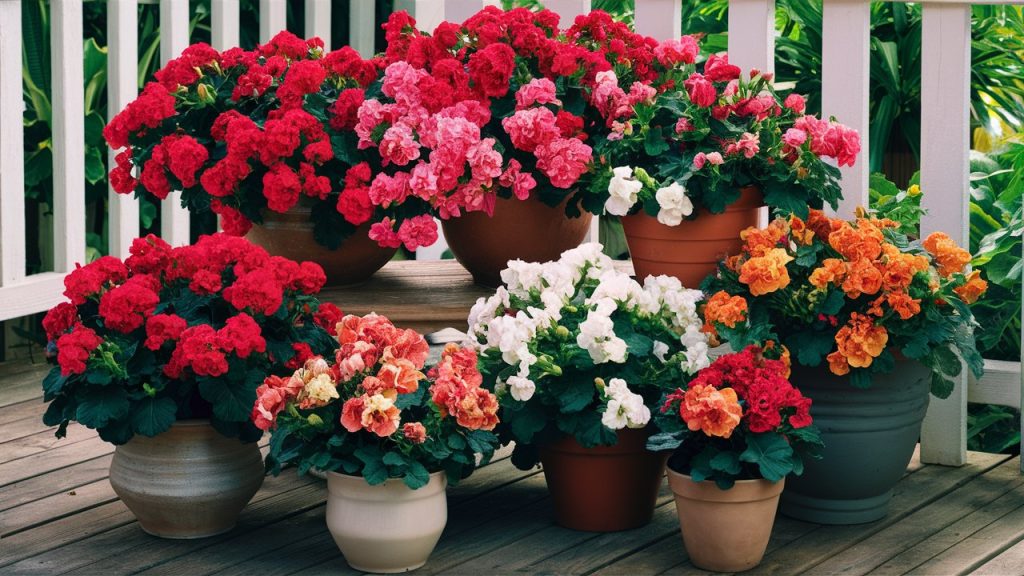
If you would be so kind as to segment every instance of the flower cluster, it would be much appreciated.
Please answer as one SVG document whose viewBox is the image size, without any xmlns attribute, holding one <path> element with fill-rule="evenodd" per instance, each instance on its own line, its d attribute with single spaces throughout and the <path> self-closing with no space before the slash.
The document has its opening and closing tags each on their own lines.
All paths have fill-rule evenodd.
<svg viewBox="0 0 1024 576">
<path fill-rule="evenodd" d="M 335 305 L 318 302 L 314 296 L 326 280 L 320 266 L 272 256 L 241 238 L 220 234 L 201 237 L 195 245 L 174 248 L 153 235 L 134 240 L 126 261 L 107 256 L 73 270 L 65 279 L 67 302 L 56 305 L 44 318 L 43 325 L 51 345 L 56 348 L 56 365 L 44 382 L 45 399 L 51 403 L 44 419 L 62 434 L 72 418 L 98 431 L 105 440 L 122 444 L 137 433 L 152 437 L 167 429 L 178 418 L 211 418 L 218 428 L 255 441 L 260 432 L 248 423 L 248 412 L 241 403 L 256 396 L 256 388 L 267 374 L 284 373 L 314 353 L 324 354 L 334 347 L 326 328 L 342 316 Z"/>
<path fill-rule="evenodd" d="M 559 261 L 543 263 L 511 262 L 501 275 L 505 285 L 489 298 L 479 300 L 469 314 L 469 342 L 479 352 L 485 387 L 494 390 L 502 406 L 501 438 L 516 440 L 517 465 L 531 465 L 531 447 L 556 439 L 559 433 L 572 435 L 584 446 L 615 444 L 617 429 L 646 427 L 650 418 L 649 407 L 686 375 L 708 366 L 708 344 L 696 309 L 702 293 L 683 289 L 677 279 L 663 276 L 646 278 L 643 286 L 616 268 L 598 244 L 587 244 L 564 253 Z"/>
<path fill-rule="evenodd" d="M 718 275 L 707 280 L 704 287 L 711 296 L 704 310 L 707 332 L 721 335 L 734 346 L 777 341 L 795 352 L 800 365 L 815 366 L 826 360 L 833 375 L 849 376 L 855 386 L 869 386 L 871 373 L 891 371 L 896 352 L 927 365 L 934 371 L 933 393 L 947 396 L 960 369 L 959 355 L 977 372 L 982 366 L 973 339 L 973 318 L 968 307 L 986 290 L 986 283 L 978 273 L 964 270 L 971 256 L 942 232 L 933 233 L 922 241 L 911 242 L 901 231 L 899 222 L 866 214 L 850 222 L 829 217 L 812 209 L 806 222 L 795 216 L 776 220 L 764 229 L 748 229 L 742 233 L 743 253 L 727 258 L 719 267 Z"/>
<path fill-rule="evenodd" d="M 258 389 L 251 416 L 258 429 L 272 431 L 269 461 L 276 472 L 283 464 L 298 463 L 300 473 L 315 465 L 319 469 L 363 476 L 369 484 L 378 484 L 389 478 L 401 478 L 413 490 L 427 483 L 431 472 L 445 470 L 453 483 L 468 475 L 476 464 L 474 451 L 490 456 L 498 439 L 490 432 L 498 424 L 496 396 L 481 387 L 482 377 L 476 367 L 477 359 L 475 351 L 449 344 L 437 365 L 424 372 L 429 348 L 423 336 L 414 331 L 395 327 L 386 317 L 371 314 L 363 317 L 348 315 L 336 322 L 337 349 L 331 362 L 320 356 L 311 357 L 289 377 L 269 376 Z"/>
<path fill-rule="evenodd" d="M 662 432 L 650 439 L 648 447 L 655 450 L 674 450 L 668 465 L 698 482 L 708 479 L 716 481 L 721 488 L 729 488 L 735 480 L 761 478 L 776 482 L 792 472 L 799 474 L 802 469 L 802 457 L 811 448 L 822 445 L 817 430 L 813 427 L 810 412 L 811 400 L 805 397 L 787 380 L 789 368 L 785 361 L 765 358 L 763 349 L 751 346 L 738 353 L 724 355 L 699 373 L 686 386 L 666 395 L 657 422 Z"/>
</svg>

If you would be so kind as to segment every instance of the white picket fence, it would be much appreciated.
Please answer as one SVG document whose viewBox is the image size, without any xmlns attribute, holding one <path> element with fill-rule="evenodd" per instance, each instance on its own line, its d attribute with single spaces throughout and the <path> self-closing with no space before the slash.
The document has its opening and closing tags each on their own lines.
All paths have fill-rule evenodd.
<svg viewBox="0 0 1024 576">
<path fill-rule="evenodd" d="M 54 187 L 54 271 L 25 275 L 22 59 L 21 1 L 0 0 L 0 321 L 42 311 L 61 300 L 63 275 L 85 259 L 85 239 L 82 0 L 51 0 Z M 1024 0 L 928 0 L 923 2 L 921 180 L 928 215 L 923 222 L 924 233 L 942 229 L 965 246 L 968 242 L 968 186 L 970 39 L 970 7 L 975 4 L 1024 4 Z M 867 159 L 870 0 L 824 0 L 823 61 L 823 106 L 826 113 L 861 131 Z M 932 402 L 923 432 L 922 456 L 925 461 L 957 466 L 965 462 L 966 403 L 972 401 L 1020 407 L 1024 383 L 1019 362 L 987 362 L 987 375 L 979 382 L 963 378 L 949 400 Z M 108 74 L 109 109 L 120 110 L 136 96 L 138 0 L 108 0 L 109 61 Z M 731 0 L 729 12 L 729 58 L 742 68 L 774 69 L 774 0 Z M 682 0 L 636 0 L 635 13 L 637 31 L 661 39 L 680 35 Z M 395 8 L 409 10 L 427 31 L 443 20 L 460 21 L 494 0 L 395 0 Z M 165 63 L 188 45 L 189 0 L 141 0 L 160 3 L 161 58 Z M 138 203 L 133 198 L 110 192 L 110 254 L 125 256 L 132 239 L 138 235 Z M 213 47 L 223 49 L 239 44 L 239 0 L 212 0 L 211 26 Z M 350 36 L 352 46 L 366 56 L 383 47 L 374 47 L 374 0 L 350 0 Z M 868 164 L 866 160 L 843 170 L 844 201 L 839 212 L 845 216 L 867 201 Z M 162 236 L 175 245 L 188 242 L 188 218 L 173 194 L 163 203 Z M 292 0 L 305 2 L 304 34 L 320 36 L 330 43 L 331 0 Z M 260 39 L 266 40 L 285 27 L 287 0 L 260 0 Z M 591 0 L 547 0 L 544 5 L 562 15 L 564 23 L 590 10 Z"/>
</svg>

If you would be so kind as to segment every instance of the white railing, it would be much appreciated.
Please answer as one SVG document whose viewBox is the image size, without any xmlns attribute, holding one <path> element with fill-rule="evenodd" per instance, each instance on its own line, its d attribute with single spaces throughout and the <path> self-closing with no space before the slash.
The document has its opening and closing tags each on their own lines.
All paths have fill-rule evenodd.
<svg viewBox="0 0 1024 576">
<path fill-rule="evenodd" d="M 24 204 L 20 0 L 0 0 L 0 321 L 41 311 L 60 301 L 64 274 L 85 258 L 85 243 L 82 0 L 51 0 L 54 152 L 54 272 L 25 275 Z M 931 210 L 923 222 L 923 233 L 941 229 L 965 246 L 968 242 L 968 155 L 969 145 L 970 7 L 975 4 L 1024 4 L 1024 0 L 928 0 L 923 3 L 921 177 L 925 207 Z M 861 132 L 867 159 L 870 0 L 823 0 L 823 109 Z M 970 400 L 1019 407 L 1024 386 L 1019 362 L 986 362 L 987 374 L 980 382 L 968 381 L 966 374 L 948 400 L 932 402 L 923 432 L 922 459 L 957 466 L 965 461 L 966 402 Z M 137 95 L 137 0 L 107 0 L 109 49 L 108 72 L 109 110 L 118 111 Z M 745 68 L 774 69 L 774 0 L 731 0 L 729 14 L 729 52 L 731 61 Z M 442 20 L 459 21 L 496 0 L 395 0 L 395 7 L 416 15 L 422 28 L 431 29 Z M 637 31 L 661 39 L 679 36 L 682 0 L 636 0 L 635 14 Z M 188 45 L 189 0 L 160 0 L 161 58 L 165 63 Z M 132 198 L 110 192 L 110 253 L 123 256 L 138 231 L 138 202 Z M 211 26 L 213 47 L 222 49 L 239 44 L 239 0 L 212 0 Z M 374 53 L 374 1 L 350 0 L 350 42 L 363 56 Z M 850 216 L 856 206 L 867 203 L 868 163 L 865 159 L 852 168 L 843 168 L 844 201 L 838 213 Z M 162 236 L 176 245 L 188 242 L 188 219 L 174 195 L 163 203 Z M 331 0 L 301 0 L 305 2 L 305 35 L 317 35 L 330 42 Z M 265 41 L 285 26 L 287 0 L 260 0 L 260 38 Z M 562 15 L 564 23 L 590 10 L 591 0 L 547 0 L 546 6 Z"/>
</svg>

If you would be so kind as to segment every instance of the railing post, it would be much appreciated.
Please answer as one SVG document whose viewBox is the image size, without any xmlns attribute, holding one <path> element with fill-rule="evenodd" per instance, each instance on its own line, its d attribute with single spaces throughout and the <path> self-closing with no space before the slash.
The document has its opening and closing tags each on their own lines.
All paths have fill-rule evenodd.
<svg viewBox="0 0 1024 576">
<path fill-rule="evenodd" d="M 21 0 L 0 0 L 0 286 L 11 285 L 24 277 L 26 257 L 24 234 L 25 203 L 24 198 L 24 136 L 22 119 L 24 107 L 22 88 L 22 59 Z"/>
<path fill-rule="evenodd" d="M 189 44 L 189 32 L 190 16 L 188 0 L 161 0 L 160 9 L 161 37 L 160 41 L 161 61 L 164 64 L 180 55 Z M 188 244 L 190 240 L 190 227 L 189 212 L 181 206 L 181 191 L 172 191 L 161 203 L 161 235 L 164 240 L 175 246 Z"/>
<path fill-rule="evenodd" d="M 774 72 L 775 0 L 730 0 L 728 15 L 728 49 L 729 61 L 746 71 L 753 68 L 765 72 Z"/>
<path fill-rule="evenodd" d="M 108 0 L 107 32 L 108 40 L 108 120 L 124 109 L 126 105 L 136 98 L 138 93 L 138 4 L 136 0 Z M 109 186 L 108 193 L 108 214 L 109 254 L 119 257 L 127 257 L 132 240 L 139 235 L 139 202 L 132 195 L 118 194 Z M 108 150 L 108 166 L 113 168 L 115 157 L 120 150 Z"/>
<path fill-rule="evenodd" d="M 328 52 L 331 48 L 331 0 L 306 0 L 305 9 L 304 34 L 306 38 L 318 37 L 324 41 L 325 49 Z"/>
<path fill-rule="evenodd" d="M 823 6 L 822 55 L 822 93 L 823 117 L 835 116 L 840 122 L 857 130 L 860 134 L 862 149 L 858 160 L 854 167 L 841 167 L 842 177 L 843 199 L 836 213 L 841 217 L 852 218 L 856 207 L 868 205 L 869 159 L 869 134 L 870 46 L 871 4 L 864 0 L 825 0 Z"/>
<path fill-rule="evenodd" d="M 922 18 L 922 61 L 921 172 L 922 206 L 929 211 L 921 223 L 921 237 L 935 231 L 943 231 L 963 246 L 968 245 L 969 209 L 969 85 L 971 69 L 971 5 L 960 3 L 952 4 L 924 3 Z M 945 400 L 932 399 L 922 430 L 921 461 L 948 465 L 962 465 L 966 460 L 966 368 L 949 398 Z"/>
<path fill-rule="evenodd" d="M 260 0 L 259 4 L 260 12 L 260 43 L 267 43 L 271 38 L 279 32 L 286 29 L 287 25 L 287 4 L 286 0 Z"/>
<path fill-rule="evenodd" d="M 239 20 L 240 16 L 240 0 L 211 0 L 211 36 L 212 46 L 220 51 L 239 46 L 240 42 L 239 34 L 240 28 Z"/>
<path fill-rule="evenodd" d="M 375 2 L 350 2 L 349 43 L 364 58 L 371 58 L 375 52 Z"/>
<path fill-rule="evenodd" d="M 54 263 L 56 271 L 69 271 L 74 269 L 75 263 L 85 263 L 85 241 L 84 98 L 83 13 L 81 0 L 52 0 L 51 5 L 51 45 L 53 156 Z"/>
<path fill-rule="evenodd" d="M 634 12 L 635 29 L 638 33 L 661 40 L 675 39 L 681 37 L 682 0 L 636 0 Z"/>
</svg>

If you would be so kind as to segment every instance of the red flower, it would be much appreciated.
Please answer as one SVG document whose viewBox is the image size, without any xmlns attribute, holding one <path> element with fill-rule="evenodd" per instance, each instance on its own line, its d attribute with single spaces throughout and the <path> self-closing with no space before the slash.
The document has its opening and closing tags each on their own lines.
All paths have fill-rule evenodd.
<svg viewBox="0 0 1024 576">
<path fill-rule="evenodd" d="M 135 189 L 138 182 L 132 175 L 133 166 L 132 161 L 132 148 L 127 146 L 124 150 L 115 156 L 116 167 L 112 169 L 109 175 L 111 186 L 117 193 L 125 194 L 132 193 Z"/>
<path fill-rule="evenodd" d="M 365 94 L 364 90 L 357 88 L 351 88 L 342 91 L 339 95 L 337 100 L 327 109 L 330 116 L 330 127 L 335 130 L 342 131 L 352 130 L 355 126 L 358 120 L 357 113 L 359 107 L 363 102 L 365 98 Z"/>
<path fill-rule="evenodd" d="M 175 97 L 167 88 L 156 82 L 151 82 L 146 85 L 138 98 L 127 105 L 125 109 L 114 117 L 104 129 L 103 134 L 109 145 L 115 149 L 121 148 L 128 145 L 129 136 L 139 132 L 144 128 L 154 128 L 159 126 L 165 119 L 175 115 Z"/>
<path fill-rule="evenodd" d="M 208 150 L 192 137 L 186 136 L 172 136 L 164 138 L 162 142 L 166 149 L 167 165 L 173 175 L 181 182 L 184 187 L 189 188 L 197 184 L 196 174 L 210 156 Z"/>
<path fill-rule="evenodd" d="M 242 275 L 230 286 L 223 291 L 223 298 L 240 311 L 248 310 L 269 316 L 274 314 L 282 304 L 283 298 L 283 288 L 271 270 L 260 268 Z"/>
<path fill-rule="evenodd" d="M 261 334 L 261 328 L 252 317 L 245 313 L 241 313 L 226 320 L 225 326 L 218 331 L 222 347 L 225 352 L 233 352 L 240 358 L 247 358 L 254 352 L 263 353 L 266 349 L 266 343 Z"/>
<path fill-rule="evenodd" d="M 142 326 L 148 317 L 152 315 L 160 301 L 160 297 L 154 287 L 159 290 L 159 283 L 148 276 L 142 275 L 136 275 L 123 284 L 104 293 L 100 300 L 99 313 L 103 319 L 105 327 L 127 334 Z"/>
<path fill-rule="evenodd" d="M 168 265 L 171 260 L 171 246 L 162 239 L 152 234 L 143 237 L 134 239 L 129 249 L 130 255 L 125 261 L 126 268 L 133 274 L 152 274 L 162 272 Z"/>
<path fill-rule="evenodd" d="M 276 212 L 285 213 L 297 203 L 302 187 L 298 175 L 284 163 L 274 165 L 263 177 L 263 193 L 267 200 L 268 208 Z"/>
<path fill-rule="evenodd" d="M 704 75 L 713 82 L 727 82 L 733 80 L 738 79 L 741 73 L 741 69 L 737 66 L 729 64 L 727 55 L 720 56 L 713 54 L 708 57 L 705 63 L 704 70 Z"/>
<path fill-rule="evenodd" d="M 225 233 L 234 236 L 243 236 L 248 233 L 252 226 L 252 222 L 237 210 L 225 205 L 215 199 L 211 203 L 211 210 L 220 216 L 221 222 L 221 226 Z"/>
<path fill-rule="evenodd" d="M 213 327 L 207 324 L 202 324 L 184 329 L 170 360 L 164 368 L 164 374 L 170 378 L 175 379 L 180 378 L 185 368 L 190 368 L 196 375 L 214 377 L 220 376 L 228 372 L 228 363 L 225 355 L 220 346 L 220 339 Z"/>
<path fill-rule="evenodd" d="M 200 295 L 208 295 L 216 293 L 222 288 L 222 279 L 220 273 L 206 269 L 200 269 L 195 272 L 189 284 L 189 289 Z"/>
<path fill-rule="evenodd" d="M 146 323 L 146 329 L 147 337 L 144 343 L 145 347 L 153 351 L 159 350 L 166 341 L 176 341 L 187 327 L 187 322 L 179 316 L 172 314 L 159 314 L 149 317 Z"/>
<path fill-rule="evenodd" d="M 56 344 L 58 353 L 57 358 L 63 376 L 69 376 L 73 374 L 82 374 L 86 369 L 86 362 L 91 354 L 104 341 L 94 331 L 78 323 L 70 333 L 63 334 L 57 340 Z"/>
<path fill-rule="evenodd" d="M 335 332 L 337 323 L 341 320 L 343 314 L 340 308 L 329 302 L 321 302 L 316 314 L 314 316 L 314 322 L 323 329 L 333 334 Z"/>
<path fill-rule="evenodd" d="M 470 78 L 475 88 L 485 97 L 502 97 L 509 91 L 510 80 L 515 67 L 515 54 L 512 48 L 505 44 L 491 44 L 470 56 L 468 66 Z"/>
<path fill-rule="evenodd" d="M 128 270 L 120 260 L 111 256 L 104 256 L 85 266 L 80 266 L 66 276 L 64 280 L 65 288 L 64 294 L 75 306 L 83 304 L 91 297 L 96 295 L 109 284 L 119 284 L 127 278 Z"/>
<path fill-rule="evenodd" d="M 697 106 L 706 108 L 711 106 L 718 100 L 718 94 L 713 84 L 704 76 L 698 73 L 693 73 L 684 83 L 685 88 L 691 101 Z"/>
<path fill-rule="evenodd" d="M 310 346 L 304 342 L 301 342 L 292 344 L 292 348 L 294 352 L 293 356 L 285 363 L 285 368 L 292 370 L 296 370 L 302 367 L 308 359 L 313 357 L 314 354 Z M 276 359 L 277 363 L 282 359 Z"/>
<path fill-rule="evenodd" d="M 53 341 L 55 340 L 73 326 L 79 322 L 78 310 L 76 306 L 67 302 L 62 302 L 49 310 L 42 322 L 48 341 Z"/>
</svg>

